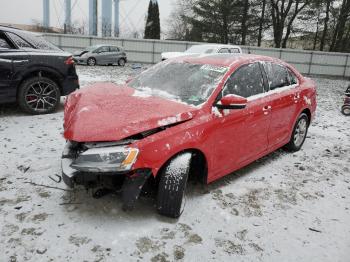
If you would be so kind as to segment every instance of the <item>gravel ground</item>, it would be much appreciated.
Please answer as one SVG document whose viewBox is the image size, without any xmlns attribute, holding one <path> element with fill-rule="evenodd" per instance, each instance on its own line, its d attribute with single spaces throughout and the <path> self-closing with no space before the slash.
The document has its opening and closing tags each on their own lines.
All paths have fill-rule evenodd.
<svg viewBox="0 0 350 262">
<path fill-rule="evenodd" d="M 125 213 L 121 209 L 120 195 L 110 195 L 98 200 L 92 198 L 90 193 L 82 189 L 68 191 L 63 183 L 57 183 L 53 181 L 60 172 L 60 155 L 65 142 L 62 136 L 63 104 L 57 113 L 43 116 L 29 116 L 22 113 L 14 106 L 0 106 L 0 261 L 208 261 L 212 260 L 227 261 L 349 261 L 350 247 L 350 143 L 349 118 L 341 116 L 340 109 L 346 85 L 345 81 L 314 78 L 318 86 L 318 107 L 317 118 L 310 128 L 308 137 L 302 150 L 293 154 L 280 150 L 208 186 L 189 184 L 185 211 L 179 220 L 167 219 L 156 214 L 153 199 L 141 198 L 134 211 Z M 119 84 L 137 72 L 129 67 L 78 67 L 82 87 L 96 81 L 113 81 Z"/>
</svg>

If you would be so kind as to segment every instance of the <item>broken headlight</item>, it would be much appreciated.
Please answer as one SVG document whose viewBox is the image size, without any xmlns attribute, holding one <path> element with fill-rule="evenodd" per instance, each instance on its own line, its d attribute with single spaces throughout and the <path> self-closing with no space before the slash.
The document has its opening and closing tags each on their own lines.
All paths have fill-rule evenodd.
<svg viewBox="0 0 350 262">
<path fill-rule="evenodd" d="M 131 170 L 132 166 L 135 162 L 137 158 L 139 151 L 138 149 L 125 147 L 115 146 L 116 147 L 93 148 L 87 150 L 79 155 L 71 165 L 71 167 L 77 170 L 85 172 L 118 172 L 127 171 Z"/>
</svg>

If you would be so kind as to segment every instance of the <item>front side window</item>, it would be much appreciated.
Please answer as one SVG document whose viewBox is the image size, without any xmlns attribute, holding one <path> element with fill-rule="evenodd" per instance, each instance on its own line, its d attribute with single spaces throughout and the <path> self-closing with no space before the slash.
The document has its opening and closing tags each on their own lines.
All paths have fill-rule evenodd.
<svg viewBox="0 0 350 262">
<path fill-rule="evenodd" d="M 224 88 L 223 92 L 223 96 L 227 95 L 232 94 L 240 96 L 247 98 L 264 92 L 264 82 L 262 74 L 259 63 L 255 63 L 247 65 L 241 67 L 234 72 L 228 80 Z"/>
<path fill-rule="evenodd" d="M 205 64 L 196 64 L 180 62 L 164 62 L 156 65 L 141 74 L 127 85 L 139 91 L 141 96 L 157 96 L 161 97 L 186 103 L 187 104 L 196 106 L 206 102 L 212 93 L 216 88 L 226 73 L 229 68 L 222 66 L 217 66 Z"/>
<path fill-rule="evenodd" d="M 269 83 L 270 89 L 270 90 L 274 90 L 274 89 L 283 87 L 288 86 L 292 83 L 290 83 L 290 78 L 288 70 L 283 66 L 278 64 L 267 62 L 269 63 L 264 63 L 264 65 L 267 75 Z"/>
<path fill-rule="evenodd" d="M 13 33 L 9 32 L 7 32 L 8 35 L 15 44 L 20 48 L 28 48 L 33 49 L 33 48 L 29 43 L 19 36 Z"/>
<path fill-rule="evenodd" d="M 98 53 L 102 53 L 109 52 L 109 47 L 107 46 L 102 46 L 104 47 L 100 47 L 97 51 Z"/>
</svg>

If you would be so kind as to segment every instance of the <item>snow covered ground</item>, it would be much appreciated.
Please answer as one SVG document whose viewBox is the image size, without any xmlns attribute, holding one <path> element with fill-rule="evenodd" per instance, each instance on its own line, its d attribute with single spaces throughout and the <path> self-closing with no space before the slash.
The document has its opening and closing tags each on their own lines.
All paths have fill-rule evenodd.
<svg viewBox="0 0 350 262">
<path fill-rule="evenodd" d="M 318 109 L 317 118 L 310 128 L 308 137 L 301 151 L 293 154 L 280 150 L 208 186 L 189 184 L 185 211 L 178 221 L 159 216 L 156 212 L 153 199 L 141 198 L 135 211 L 124 213 L 121 209 L 121 200 L 119 195 L 110 195 L 97 200 L 83 190 L 67 191 L 64 184 L 53 181 L 60 172 L 60 156 L 65 142 L 62 136 L 63 104 L 58 113 L 41 116 L 27 116 L 12 106 L 0 106 L 0 261 L 212 261 L 350 261 L 350 119 L 341 115 L 340 108 L 347 83 L 342 80 L 316 79 L 318 86 Z M 82 86 L 97 81 L 108 81 L 123 82 L 135 72 L 129 67 L 78 67 Z"/>
</svg>

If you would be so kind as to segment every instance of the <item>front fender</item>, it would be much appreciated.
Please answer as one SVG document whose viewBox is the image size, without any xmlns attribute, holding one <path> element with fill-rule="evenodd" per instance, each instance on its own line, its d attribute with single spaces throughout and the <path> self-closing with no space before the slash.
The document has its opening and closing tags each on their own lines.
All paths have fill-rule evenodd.
<svg viewBox="0 0 350 262">
<path fill-rule="evenodd" d="M 185 128 L 189 126 L 189 122 L 181 124 L 180 129 L 178 126 L 170 128 L 164 131 L 134 143 L 131 147 L 137 147 L 139 150 L 139 155 L 138 159 L 134 165 L 133 169 L 148 168 L 152 169 L 153 176 L 156 176 L 163 165 L 174 156 L 183 151 L 190 150 L 197 150 L 202 152 L 206 157 L 207 153 L 202 145 L 202 136 L 203 132 L 200 127 Z"/>
</svg>

